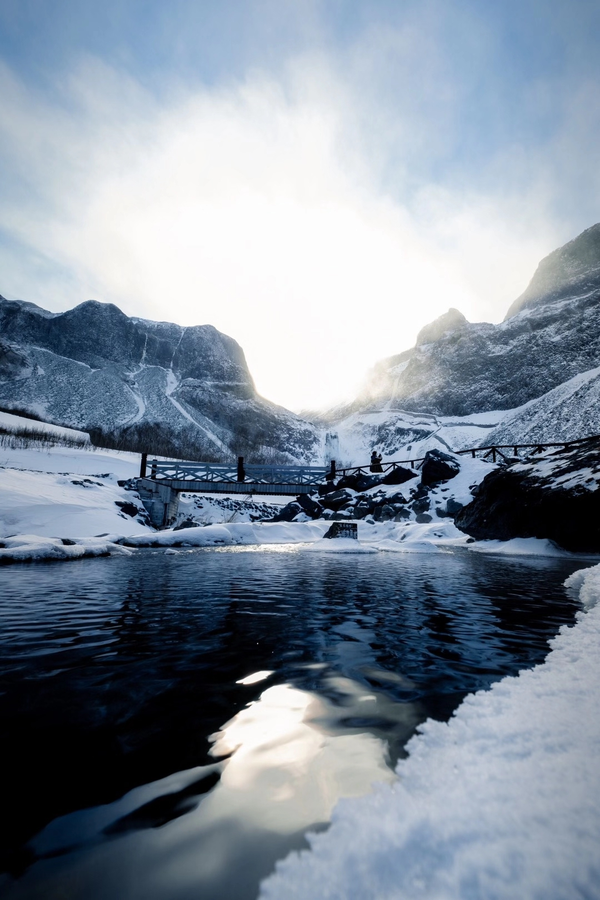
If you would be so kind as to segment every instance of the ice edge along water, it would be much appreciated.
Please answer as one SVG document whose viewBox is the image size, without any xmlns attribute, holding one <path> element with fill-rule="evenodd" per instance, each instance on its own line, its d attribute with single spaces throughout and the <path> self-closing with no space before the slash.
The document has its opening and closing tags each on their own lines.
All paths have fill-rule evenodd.
<svg viewBox="0 0 600 900">
<path fill-rule="evenodd" d="M 291 854 L 262 885 L 261 900 L 454 900 L 564 900 L 600 898 L 600 635 L 600 564 L 577 572 L 564 583 L 588 611 L 578 613 L 576 626 L 561 628 L 544 663 L 467 697 L 447 724 L 428 719 L 408 745 L 409 756 L 397 765 L 398 780 L 391 786 L 377 785 L 372 795 L 338 803 L 329 831 L 308 837 L 312 850 Z"/>
</svg>

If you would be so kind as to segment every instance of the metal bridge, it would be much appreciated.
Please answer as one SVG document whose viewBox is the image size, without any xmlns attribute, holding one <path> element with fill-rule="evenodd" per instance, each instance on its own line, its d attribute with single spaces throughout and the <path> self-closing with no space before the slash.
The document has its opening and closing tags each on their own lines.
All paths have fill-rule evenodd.
<svg viewBox="0 0 600 900">
<path fill-rule="evenodd" d="M 143 454 L 137 488 L 149 512 L 154 526 L 161 527 L 174 519 L 177 513 L 178 497 L 180 492 L 287 496 L 294 497 L 302 493 L 312 493 L 321 484 L 336 477 L 334 462 L 329 466 L 267 465 L 245 465 L 242 457 L 238 458 L 237 464 L 219 464 L 173 460 L 169 461 L 152 459 L 148 465 L 147 455 Z"/>
<path fill-rule="evenodd" d="M 297 495 L 301 493 L 309 493 L 329 478 L 335 478 L 335 463 L 329 466 L 269 465 L 245 465 L 241 456 L 235 464 L 220 464 L 197 462 L 151 460 L 150 471 L 148 476 L 148 463 L 142 457 L 141 480 L 168 483 L 173 490 L 190 492 L 249 493 L 286 495 Z"/>
<path fill-rule="evenodd" d="M 337 468 L 334 460 L 327 466 L 269 465 L 245 465 L 243 457 L 238 457 L 237 463 L 220 464 L 175 460 L 148 460 L 147 454 L 143 454 L 137 487 L 155 525 L 160 528 L 174 519 L 177 512 L 179 492 L 295 496 L 304 493 L 311 493 L 320 485 L 346 475 L 357 474 L 370 475 L 374 473 L 386 475 L 398 468 L 418 469 L 426 457 L 419 457 L 398 461 L 383 462 L 374 470 L 369 463 L 362 466 Z M 585 438 L 576 441 L 526 444 L 496 445 L 459 450 L 457 454 L 510 463 L 524 456 L 530 460 L 550 449 L 571 449 L 587 441 L 600 440 L 598 436 Z"/>
</svg>

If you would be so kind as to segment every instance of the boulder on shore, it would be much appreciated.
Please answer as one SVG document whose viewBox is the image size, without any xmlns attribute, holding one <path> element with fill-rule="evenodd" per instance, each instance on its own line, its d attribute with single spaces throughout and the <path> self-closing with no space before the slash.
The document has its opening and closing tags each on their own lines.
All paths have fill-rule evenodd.
<svg viewBox="0 0 600 900">
<path fill-rule="evenodd" d="M 429 486 L 454 478 L 460 471 L 460 466 L 454 457 L 437 449 L 433 449 L 426 453 L 421 469 L 421 484 Z"/>
</svg>

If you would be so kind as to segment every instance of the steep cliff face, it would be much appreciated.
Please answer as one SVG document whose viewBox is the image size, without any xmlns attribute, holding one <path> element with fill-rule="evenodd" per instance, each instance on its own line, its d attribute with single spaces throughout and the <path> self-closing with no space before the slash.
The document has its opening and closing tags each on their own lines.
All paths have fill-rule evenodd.
<svg viewBox="0 0 600 900">
<path fill-rule="evenodd" d="M 293 414 L 258 397 L 240 345 L 210 325 L 187 327 L 126 317 L 115 305 L 88 301 L 65 313 L 53 314 L 34 305 L 0 298 L 0 403 L 7 408 L 26 409 L 46 419 L 86 430 L 102 430 L 120 440 L 164 452 L 218 460 L 240 454 L 252 458 L 275 458 L 291 461 L 313 459 L 318 443 L 316 429 Z"/>
<path fill-rule="evenodd" d="M 600 223 L 587 229 L 575 239 L 554 251 L 541 261 L 527 289 L 509 308 L 506 319 L 510 318 L 523 310 L 600 291 Z"/>
</svg>

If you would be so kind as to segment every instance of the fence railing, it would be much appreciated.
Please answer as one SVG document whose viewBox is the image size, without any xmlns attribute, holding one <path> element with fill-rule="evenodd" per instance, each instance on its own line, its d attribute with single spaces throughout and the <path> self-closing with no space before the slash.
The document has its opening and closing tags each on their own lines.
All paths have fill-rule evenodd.
<svg viewBox="0 0 600 900">
<path fill-rule="evenodd" d="M 239 456 L 237 464 L 218 464 L 176 460 L 168 461 L 152 459 L 148 465 L 147 454 L 142 454 L 140 477 L 181 482 L 278 484 L 283 485 L 317 485 L 349 474 L 387 474 L 398 468 L 418 468 L 425 458 L 421 457 L 350 467 L 337 468 L 334 460 L 327 466 L 269 465 L 245 465 L 243 458 Z M 455 451 L 457 455 L 470 455 L 474 458 L 490 459 L 494 464 L 498 458 L 508 463 L 525 453 L 529 459 L 554 448 L 570 449 L 587 442 L 595 440 L 600 444 L 600 435 L 570 441 L 493 445 Z"/>
<path fill-rule="evenodd" d="M 149 477 L 155 480 L 166 480 L 182 482 L 223 483 L 241 483 L 292 485 L 317 485 L 325 481 L 330 469 L 326 467 L 281 465 L 255 465 L 235 464 L 223 465 L 208 463 L 177 461 L 164 461 L 152 460 L 149 464 Z"/>
</svg>

